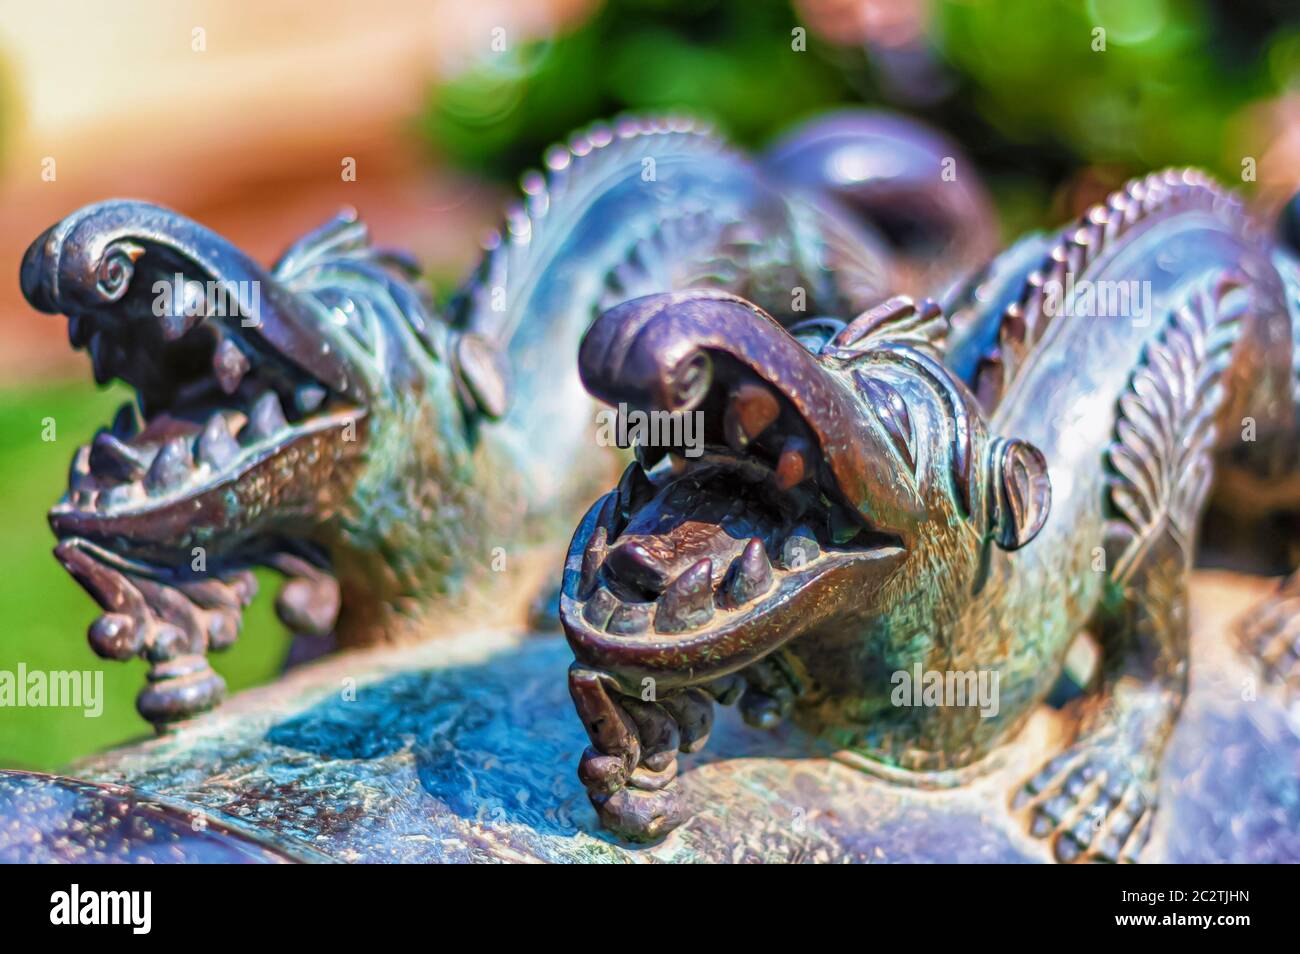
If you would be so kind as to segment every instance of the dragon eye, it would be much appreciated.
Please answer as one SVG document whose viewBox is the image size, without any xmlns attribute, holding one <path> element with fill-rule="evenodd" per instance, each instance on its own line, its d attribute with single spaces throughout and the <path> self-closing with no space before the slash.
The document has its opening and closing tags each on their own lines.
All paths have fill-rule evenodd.
<svg viewBox="0 0 1300 954">
<path fill-rule="evenodd" d="M 901 395 L 889 384 L 869 377 L 859 371 L 854 373 L 854 379 L 866 397 L 873 412 L 887 432 L 910 469 L 915 471 L 914 433 L 906 405 Z"/>
</svg>

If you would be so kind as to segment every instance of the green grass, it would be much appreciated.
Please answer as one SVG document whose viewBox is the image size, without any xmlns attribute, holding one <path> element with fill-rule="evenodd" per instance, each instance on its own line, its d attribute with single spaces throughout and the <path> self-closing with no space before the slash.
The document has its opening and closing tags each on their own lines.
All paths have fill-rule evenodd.
<svg viewBox="0 0 1300 954">
<path fill-rule="evenodd" d="M 51 555 L 54 540 L 46 521 L 46 511 L 63 493 L 69 464 L 77 446 L 91 437 L 129 395 L 124 387 L 99 390 L 88 382 L 17 390 L 0 390 L 0 623 L 0 670 L 15 672 L 21 662 L 30 670 L 103 670 L 104 704 L 101 716 L 89 719 L 80 709 L 0 707 L 0 768 L 58 769 L 83 755 L 152 733 L 134 709 L 135 696 L 144 683 L 145 664 L 139 660 L 123 663 L 101 660 L 91 652 L 84 633 L 97 614 L 95 603 L 64 572 Z M 277 673 L 288 643 L 270 605 L 276 579 L 260 577 L 262 594 L 247 613 L 242 637 L 230 651 L 213 656 L 214 667 L 225 677 L 231 691 L 268 681 Z M 56 440 L 43 440 L 47 419 L 53 419 Z"/>
</svg>

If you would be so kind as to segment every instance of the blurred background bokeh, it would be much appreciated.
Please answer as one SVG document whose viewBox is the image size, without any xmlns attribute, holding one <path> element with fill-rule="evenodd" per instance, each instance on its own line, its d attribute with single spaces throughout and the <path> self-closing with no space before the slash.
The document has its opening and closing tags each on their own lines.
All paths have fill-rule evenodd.
<svg viewBox="0 0 1300 954">
<path fill-rule="evenodd" d="M 129 394 L 123 388 L 95 389 L 86 358 L 67 347 L 65 322 L 31 312 L 18 293 L 17 264 L 29 240 L 81 204 L 112 196 L 140 197 L 169 205 L 212 227 L 263 261 L 344 204 L 356 207 L 382 243 L 406 247 L 426 263 L 437 293 L 447 293 L 468 267 L 518 174 L 574 127 L 623 111 L 683 110 L 709 117 L 734 140 L 756 148 L 798 119 L 838 105 L 866 104 L 904 111 L 948 130 L 975 160 L 998 200 L 1004 239 L 1064 220 L 1133 174 L 1166 164 L 1199 164 L 1245 192 L 1270 215 L 1300 183 L 1300 20 L 1294 0 L 584 0 L 265 0 L 253 5 L 204 0 L 0 1 L 0 626 L 0 670 L 103 668 L 107 700 L 101 718 L 86 719 L 80 710 L 0 708 L 0 766 L 49 769 L 145 732 L 132 707 L 144 664 L 105 664 L 92 656 L 83 637 L 94 606 L 54 563 L 44 512 L 62 491 L 72 454 Z M 278 673 L 285 647 L 266 599 L 258 600 L 235 649 L 213 660 L 234 692 Z M 342 181 L 339 168 L 346 157 L 356 160 L 357 181 Z M 46 418 L 55 419 L 57 440 L 41 439 Z"/>
</svg>

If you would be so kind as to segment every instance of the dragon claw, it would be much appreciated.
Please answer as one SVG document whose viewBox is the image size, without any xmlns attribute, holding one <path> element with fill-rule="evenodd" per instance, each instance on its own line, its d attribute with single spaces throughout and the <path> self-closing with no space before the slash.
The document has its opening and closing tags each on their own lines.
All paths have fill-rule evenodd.
<svg viewBox="0 0 1300 954">
<path fill-rule="evenodd" d="M 1113 751 L 1113 746 L 1086 738 L 1049 762 L 1019 789 L 1012 803 L 1013 810 L 1030 810 L 1029 831 L 1034 838 L 1052 839 L 1053 856 L 1060 862 L 1134 862 L 1147 840 L 1157 803 L 1149 772 L 1141 770 L 1142 757 Z"/>
<path fill-rule="evenodd" d="M 243 609 L 254 597 L 257 585 L 251 573 L 240 571 L 223 576 L 164 579 L 151 577 L 149 568 L 114 565 L 96 546 L 76 539 L 63 541 L 55 550 L 59 561 L 90 592 L 103 611 L 87 630 L 90 647 L 102 658 L 124 660 L 138 655 L 149 663 L 148 684 L 137 697 L 137 710 L 158 729 L 212 708 L 222 700 L 226 684 L 207 662 L 206 652 L 227 649 L 237 638 Z"/>
<path fill-rule="evenodd" d="M 751 727 L 767 730 L 775 727 L 788 718 L 798 697 L 802 692 L 802 684 L 786 664 L 779 657 L 779 653 L 757 661 L 744 669 L 741 674 L 745 682 L 744 692 L 738 701 L 742 719 Z"/>
<path fill-rule="evenodd" d="M 593 795 L 591 799 L 603 827 L 615 835 L 628 841 L 647 842 L 658 840 L 680 825 L 686 818 L 679 788 L 674 784 L 659 790 L 647 791 L 631 788 L 623 788 L 609 795 Z"/>
<path fill-rule="evenodd" d="M 772 728 L 786 718 L 802 690 L 802 683 L 779 654 L 760 659 L 744 669 L 701 686 L 684 688 L 650 701 L 623 694 L 613 676 L 573 665 L 569 671 L 570 692 L 591 742 L 579 761 L 578 773 L 603 828 L 630 842 L 656 841 L 680 825 L 687 817 L 678 779 L 678 753 L 696 753 L 705 748 L 714 723 L 714 703 L 738 703 L 743 719 L 754 728 Z"/>
<path fill-rule="evenodd" d="M 578 774 L 603 827 L 622 839 L 635 842 L 656 841 L 680 825 L 686 818 L 679 782 L 677 752 L 697 752 L 706 744 L 713 720 L 712 698 L 700 689 L 685 689 L 654 701 L 642 700 L 621 694 L 612 677 L 576 666 L 570 669 L 570 691 L 591 742 L 579 761 Z"/>
</svg>

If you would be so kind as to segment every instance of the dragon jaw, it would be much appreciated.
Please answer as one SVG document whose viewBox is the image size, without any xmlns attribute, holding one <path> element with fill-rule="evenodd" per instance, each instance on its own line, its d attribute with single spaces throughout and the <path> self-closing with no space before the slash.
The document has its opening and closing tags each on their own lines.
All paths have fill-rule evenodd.
<svg viewBox="0 0 1300 954">
<path fill-rule="evenodd" d="M 167 210 L 135 202 L 110 202 L 82 209 L 38 237 L 25 255 L 21 273 L 24 295 L 39 310 L 68 315 L 71 344 L 89 352 L 97 382 L 119 378 L 136 390 L 137 399 L 75 454 L 66 495 L 49 514 L 56 537 L 84 539 L 129 559 L 161 564 L 191 561 L 196 546 L 216 560 L 270 534 L 303 532 L 301 521 L 312 508 L 340 501 L 363 450 L 368 402 L 365 378 L 320 315 L 219 237 Z"/>
<path fill-rule="evenodd" d="M 820 633 L 837 642 L 859 636 L 903 604 L 958 605 L 977 577 L 981 550 L 990 541 L 1010 548 L 1027 542 L 1046 515 L 1045 487 L 1033 465 L 1042 461 L 1028 445 L 990 439 L 973 400 L 924 350 L 911 345 L 908 326 L 936 319 L 933 311 L 896 300 L 886 303 L 813 346 L 786 332 L 761 311 L 731 296 L 697 292 L 639 300 L 603 316 L 584 342 L 581 365 L 587 386 L 602 399 L 703 415 L 706 450 L 693 461 L 681 447 L 640 451 L 616 492 L 602 498 L 579 527 L 569 552 L 560 615 L 579 664 L 608 673 L 632 692 L 648 677 L 664 690 L 698 685 L 736 671 L 798 637 Z M 693 361 L 708 383 L 683 388 L 682 369 Z M 907 616 L 932 622 L 943 614 L 922 609 Z M 1016 491 L 1014 515 L 1005 504 L 1008 480 Z M 1004 467 L 1007 456 L 1030 467 Z"/>
</svg>

